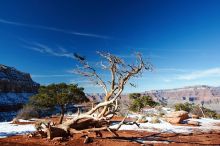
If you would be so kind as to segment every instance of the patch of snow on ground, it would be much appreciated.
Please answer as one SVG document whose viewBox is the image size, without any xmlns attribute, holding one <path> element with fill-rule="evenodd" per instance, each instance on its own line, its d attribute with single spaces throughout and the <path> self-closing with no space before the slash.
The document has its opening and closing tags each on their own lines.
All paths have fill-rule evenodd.
<svg viewBox="0 0 220 146">
<path fill-rule="evenodd" d="M 138 142 L 144 144 L 144 143 L 151 144 L 159 144 L 157 143 L 165 144 L 169 144 L 169 141 L 165 141 L 167 140 L 163 141 L 157 140 L 159 141 L 152 140 L 148 140 L 138 139 L 134 141 Z"/>
<path fill-rule="evenodd" d="M 32 118 L 28 120 L 20 119 L 17 120 L 20 122 L 31 122 L 36 121 L 41 119 L 34 118 Z"/>
<path fill-rule="evenodd" d="M 1 122 L 0 125 L 0 138 L 9 137 L 7 136 L 17 135 L 24 134 L 36 131 L 35 127 L 32 124 L 24 125 L 11 124 L 11 122 Z"/>
<path fill-rule="evenodd" d="M 215 123 L 219 123 L 220 125 L 220 120 L 208 118 L 202 118 L 198 119 L 189 119 L 192 121 L 197 121 L 201 123 L 203 125 L 209 125 Z"/>
<path fill-rule="evenodd" d="M 18 119 L 19 122 L 30 122 L 32 121 L 28 120 Z"/>
<path fill-rule="evenodd" d="M 152 132 L 160 132 L 177 133 L 190 133 L 192 132 L 194 127 L 186 126 L 179 126 L 173 125 L 167 122 L 161 120 L 160 119 L 161 123 L 140 123 L 140 124 L 139 128 L 137 125 L 122 125 L 120 129 L 118 130 L 142 130 Z M 117 126 L 117 124 L 116 124 L 111 127 L 112 128 L 116 128 Z"/>
<path fill-rule="evenodd" d="M 152 132 L 177 133 L 192 133 L 195 131 L 207 132 L 209 131 L 216 130 L 220 130 L 220 126 L 217 126 L 217 124 L 220 124 L 220 120 L 210 119 L 210 118 L 192 119 L 186 119 L 188 120 L 197 121 L 199 122 L 201 126 L 197 126 L 183 125 L 180 126 L 171 124 L 161 119 L 159 119 L 160 123 L 151 123 L 152 117 L 146 117 L 146 118 L 148 122 L 146 123 L 140 123 L 140 124 L 139 128 L 137 125 L 122 125 L 120 129 L 118 130 L 140 130 Z M 144 115 L 136 114 L 130 114 L 127 116 L 136 119 L 139 117 L 143 116 Z M 112 128 L 116 128 L 118 124 L 114 124 L 110 127 Z"/>
</svg>

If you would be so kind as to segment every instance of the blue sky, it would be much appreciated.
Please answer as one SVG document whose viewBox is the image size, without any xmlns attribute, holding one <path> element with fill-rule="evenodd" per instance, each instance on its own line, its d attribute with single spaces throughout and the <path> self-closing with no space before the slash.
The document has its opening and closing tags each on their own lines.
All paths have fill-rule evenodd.
<svg viewBox="0 0 220 146">
<path fill-rule="evenodd" d="M 101 90 L 87 81 L 86 79 L 70 73 L 71 70 L 75 67 L 76 63 L 71 57 L 72 53 L 76 52 L 85 56 L 94 66 L 100 58 L 96 56 L 96 51 L 107 51 L 122 57 L 130 62 L 135 61 L 131 54 L 137 51 L 141 52 L 145 58 L 150 58 L 155 68 L 153 72 L 145 72 L 142 78 L 133 80 L 137 88 L 126 87 L 125 92 L 137 92 L 155 89 L 160 89 L 173 88 L 192 85 L 199 85 L 203 84 L 207 85 L 216 86 L 220 85 L 220 12 L 220 1 L 216 0 L 137 0 L 130 1 L 116 0 L 76 0 L 78 1 L 62 0 L 2 0 L 0 3 L 0 63 L 5 65 L 12 66 L 25 72 L 29 72 L 35 81 L 42 84 L 57 83 L 61 82 L 72 83 L 78 83 L 85 88 L 85 92 L 101 92 Z M 103 78 L 108 78 L 107 74 L 102 72 Z"/>
</svg>

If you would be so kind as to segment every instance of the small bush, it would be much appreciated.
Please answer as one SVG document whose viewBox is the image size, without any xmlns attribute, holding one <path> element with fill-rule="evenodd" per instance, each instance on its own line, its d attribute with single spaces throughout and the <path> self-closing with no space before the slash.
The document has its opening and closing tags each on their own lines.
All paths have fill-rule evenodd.
<svg viewBox="0 0 220 146">
<path fill-rule="evenodd" d="M 163 112 L 159 112 L 159 115 L 157 116 L 162 117 L 166 114 Z"/>
<path fill-rule="evenodd" d="M 217 113 L 214 111 L 210 109 L 206 108 L 202 108 L 205 115 L 205 116 L 209 117 L 214 118 L 216 119 L 217 117 Z"/>
<path fill-rule="evenodd" d="M 131 93 L 130 95 L 129 93 L 129 98 L 133 100 L 134 99 L 136 99 L 142 96 L 141 95 L 140 93 Z"/>
<path fill-rule="evenodd" d="M 220 117 L 220 115 L 218 114 L 214 111 L 210 109 L 203 107 L 198 106 L 200 105 L 195 105 L 185 102 L 187 103 L 179 103 L 175 105 L 175 110 L 178 111 L 183 110 L 188 112 L 192 114 L 198 115 L 199 117 L 203 117 L 205 115 L 205 117 L 207 117 L 219 119 Z M 204 115 L 203 114 L 204 112 Z"/>
<path fill-rule="evenodd" d="M 140 116 L 136 121 L 139 123 L 144 123 L 148 122 L 148 121 L 145 116 Z"/>
<path fill-rule="evenodd" d="M 183 110 L 189 112 L 192 110 L 193 106 L 193 105 L 187 102 L 185 103 L 179 103 L 175 104 L 175 110 L 178 111 Z"/>
<path fill-rule="evenodd" d="M 216 114 L 216 119 L 220 119 L 220 114 Z"/>
<path fill-rule="evenodd" d="M 147 106 L 154 107 L 158 105 L 159 105 L 159 103 L 154 101 L 152 98 L 153 97 L 147 96 L 143 96 L 135 99 L 133 99 L 133 101 L 130 107 L 129 108 L 130 110 L 136 112 L 140 112 L 142 108 L 146 107 Z"/>
<path fill-rule="evenodd" d="M 39 114 L 35 108 L 29 105 L 27 105 L 23 107 L 18 113 L 16 117 L 18 119 L 22 119 L 27 120 L 33 118 L 38 118 L 39 116 Z"/>
<path fill-rule="evenodd" d="M 160 121 L 158 117 L 156 116 L 154 116 L 153 118 L 152 116 L 151 123 L 155 124 L 156 123 L 160 123 Z"/>
<path fill-rule="evenodd" d="M 157 116 L 156 113 L 144 113 L 144 114 L 146 117 L 150 117 Z"/>
</svg>

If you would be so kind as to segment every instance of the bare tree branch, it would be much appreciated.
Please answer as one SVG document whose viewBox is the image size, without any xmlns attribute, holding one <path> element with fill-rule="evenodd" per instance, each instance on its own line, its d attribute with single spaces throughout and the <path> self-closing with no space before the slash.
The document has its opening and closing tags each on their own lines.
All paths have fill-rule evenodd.
<svg viewBox="0 0 220 146">
<path fill-rule="evenodd" d="M 96 132 L 100 133 L 101 130 L 107 130 L 117 136 L 116 131 L 124 124 L 137 124 L 136 122 L 124 123 L 126 117 L 121 121 L 116 129 L 111 129 L 109 122 L 116 114 L 119 108 L 118 99 L 124 89 L 124 87 L 128 82 L 130 78 L 141 75 L 144 69 L 151 71 L 153 66 L 148 62 L 144 62 L 144 61 L 140 53 L 136 53 L 136 60 L 137 60 L 136 64 L 128 64 L 126 65 L 122 59 L 111 54 L 102 52 L 96 52 L 107 61 L 107 65 L 104 65 L 102 60 L 100 66 L 105 70 L 109 70 L 111 78 L 109 81 L 110 85 L 108 87 L 105 82 L 93 67 L 92 67 L 86 62 L 86 58 L 81 56 L 77 54 L 74 54 L 76 58 L 81 65 L 82 66 L 77 68 L 74 72 L 88 78 L 89 80 L 98 85 L 104 90 L 105 94 L 104 100 L 96 105 L 92 105 L 92 107 L 87 113 L 82 113 L 78 112 L 77 116 L 71 119 L 66 121 L 62 124 L 50 127 L 48 131 L 49 131 L 48 135 L 50 138 L 58 136 L 63 136 L 63 133 L 67 134 L 72 133 L 70 134 L 81 133 Z M 56 130 L 61 131 L 61 133 L 57 133 Z M 57 134 L 53 135 L 55 133 Z M 135 84 L 130 84 L 133 85 Z"/>
</svg>

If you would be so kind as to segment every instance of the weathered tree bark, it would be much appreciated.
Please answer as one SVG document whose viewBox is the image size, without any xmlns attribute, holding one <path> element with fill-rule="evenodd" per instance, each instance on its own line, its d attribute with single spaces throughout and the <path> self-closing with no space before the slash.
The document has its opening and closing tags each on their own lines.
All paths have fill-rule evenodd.
<svg viewBox="0 0 220 146">
<path fill-rule="evenodd" d="M 62 105 L 60 106 L 61 110 L 61 114 L 59 120 L 59 122 L 57 123 L 62 124 L 65 112 L 65 108 L 64 105 Z"/>
<path fill-rule="evenodd" d="M 116 132 L 124 122 L 125 117 L 116 129 L 110 129 L 110 121 L 116 114 L 118 110 L 118 100 L 125 86 L 131 77 L 134 77 L 142 73 L 142 70 L 146 69 L 147 70 L 151 70 L 152 68 L 151 64 L 143 61 L 142 57 L 138 52 L 137 56 L 137 60 L 138 64 L 136 65 L 126 65 L 123 60 L 111 54 L 107 53 L 102 53 L 98 52 L 100 56 L 101 56 L 108 61 L 108 65 L 104 65 L 101 63 L 102 68 L 110 71 L 111 75 L 110 86 L 107 86 L 106 82 L 103 81 L 94 68 L 91 67 L 85 60 L 85 59 L 77 55 L 76 58 L 82 65 L 79 70 L 76 70 L 76 72 L 83 76 L 87 77 L 92 81 L 98 85 L 102 87 L 105 93 L 104 101 L 94 106 L 87 112 L 80 114 L 78 111 L 78 115 L 67 121 L 63 122 L 64 112 L 64 107 L 61 107 L 61 115 L 59 124 L 54 126 L 48 125 L 46 128 L 48 138 L 51 139 L 55 137 L 61 137 L 75 134 L 80 133 L 85 133 L 94 132 L 101 137 L 101 131 L 106 130 L 114 134 L 114 136 L 119 136 Z M 136 123 L 131 123 L 134 124 Z"/>
</svg>

